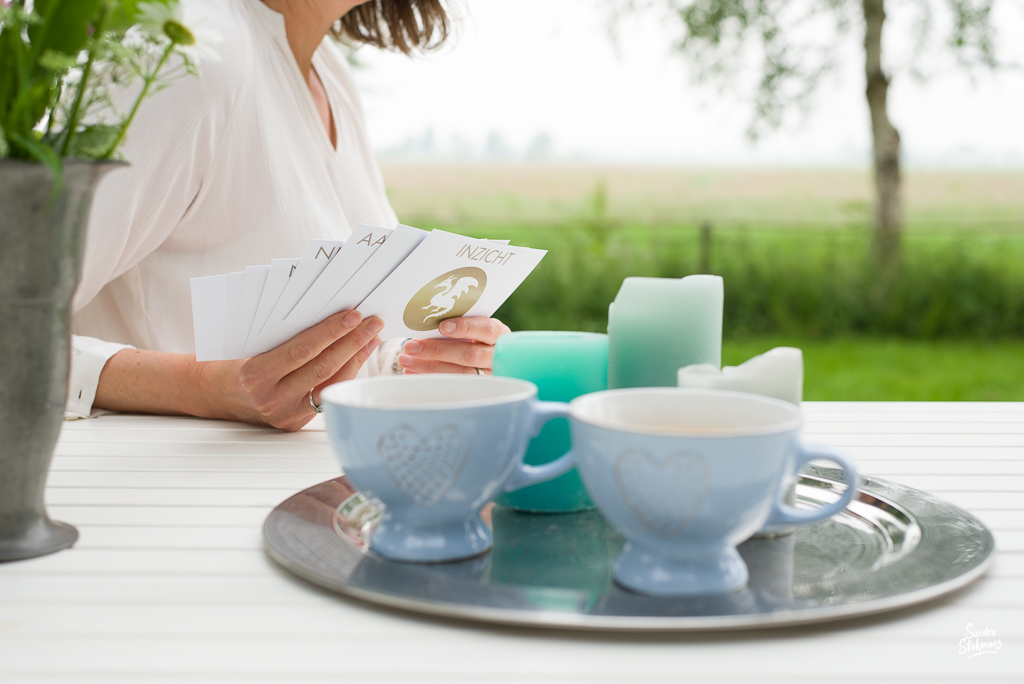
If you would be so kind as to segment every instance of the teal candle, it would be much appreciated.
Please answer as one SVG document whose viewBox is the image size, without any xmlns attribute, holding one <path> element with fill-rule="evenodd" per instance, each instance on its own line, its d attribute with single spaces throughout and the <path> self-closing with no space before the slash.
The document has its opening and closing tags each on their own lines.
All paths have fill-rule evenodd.
<svg viewBox="0 0 1024 684">
<path fill-rule="evenodd" d="M 720 368 L 724 293 L 723 280 L 720 276 L 694 275 L 679 279 L 629 277 L 625 280 L 609 310 L 609 388 L 676 386 L 678 369 L 697 363 L 708 363 Z"/>
<path fill-rule="evenodd" d="M 537 385 L 539 399 L 545 401 L 569 401 L 582 394 L 606 389 L 608 373 L 608 335 L 593 333 L 545 331 L 523 331 L 500 336 L 495 348 L 493 374 L 529 380 Z M 558 478 L 499 496 L 495 503 L 521 510 L 539 512 L 561 512 L 585 510 L 593 507 L 575 468 Z M 568 420 L 556 419 L 548 423 L 530 445 L 524 461 L 532 466 L 547 463 L 567 452 L 571 447 Z"/>
</svg>

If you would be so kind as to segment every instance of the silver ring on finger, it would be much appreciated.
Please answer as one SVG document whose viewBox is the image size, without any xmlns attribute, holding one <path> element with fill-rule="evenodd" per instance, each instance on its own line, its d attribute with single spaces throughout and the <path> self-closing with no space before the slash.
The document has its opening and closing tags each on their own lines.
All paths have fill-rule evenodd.
<svg viewBox="0 0 1024 684">
<path fill-rule="evenodd" d="M 323 412 L 322 406 L 318 406 L 315 402 L 313 398 L 313 392 L 315 388 L 311 388 L 309 392 L 309 402 L 314 411 L 318 414 Z"/>
<path fill-rule="evenodd" d="M 474 368 L 474 369 L 479 376 L 485 376 L 485 372 L 481 369 L 477 367 Z"/>
</svg>

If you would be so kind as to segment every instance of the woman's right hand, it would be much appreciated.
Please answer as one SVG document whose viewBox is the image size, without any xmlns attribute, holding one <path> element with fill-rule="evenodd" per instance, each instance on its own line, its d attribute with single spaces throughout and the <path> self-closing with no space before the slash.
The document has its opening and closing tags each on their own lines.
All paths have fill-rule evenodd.
<svg viewBox="0 0 1024 684">
<path fill-rule="evenodd" d="M 184 415 L 239 421 L 273 426 L 288 431 L 298 430 L 316 416 L 308 398 L 312 387 L 314 400 L 319 404 L 319 391 L 327 385 L 354 378 L 381 340 L 376 336 L 383 328 L 383 321 L 375 316 L 362 321 L 357 311 L 342 311 L 267 353 L 245 360 L 196 362 L 194 355 L 124 348 L 109 358 L 101 372 L 92 406 L 97 409 L 126 412 Z"/>
<path fill-rule="evenodd" d="M 211 370 L 214 376 L 204 378 L 203 386 L 211 384 L 212 395 L 226 399 L 234 418 L 246 422 L 270 425 L 288 431 L 298 430 L 312 419 L 316 414 L 309 401 L 310 390 L 319 406 L 319 391 L 330 384 L 354 378 L 381 340 L 376 335 L 384 326 L 381 318 L 373 317 L 362 320 L 358 311 L 343 311 L 332 316 L 269 352 L 241 361 L 217 363 Z"/>
</svg>

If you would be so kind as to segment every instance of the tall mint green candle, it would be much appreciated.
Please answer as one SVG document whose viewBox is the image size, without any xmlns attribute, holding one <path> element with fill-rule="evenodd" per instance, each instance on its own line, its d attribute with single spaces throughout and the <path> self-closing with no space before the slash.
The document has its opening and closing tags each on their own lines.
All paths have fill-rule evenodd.
<svg viewBox="0 0 1024 684">
<path fill-rule="evenodd" d="M 537 385 L 539 399 L 545 401 L 569 401 L 582 394 L 606 389 L 608 373 L 608 335 L 593 333 L 545 331 L 523 331 L 500 336 L 494 351 L 493 374 L 529 380 Z M 521 510 L 537 512 L 563 512 L 585 510 L 593 507 L 575 468 L 558 478 L 499 496 L 495 503 Z M 550 462 L 568 451 L 571 447 L 568 420 L 556 419 L 549 422 L 531 443 L 525 458 L 526 464 L 537 465 Z"/>
<path fill-rule="evenodd" d="M 678 369 L 692 364 L 708 363 L 720 368 L 724 293 L 723 278 L 711 275 L 694 275 L 679 279 L 635 277 L 626 278 L 609 310 L 609 388 L 676 386 Z"/>
</svg>

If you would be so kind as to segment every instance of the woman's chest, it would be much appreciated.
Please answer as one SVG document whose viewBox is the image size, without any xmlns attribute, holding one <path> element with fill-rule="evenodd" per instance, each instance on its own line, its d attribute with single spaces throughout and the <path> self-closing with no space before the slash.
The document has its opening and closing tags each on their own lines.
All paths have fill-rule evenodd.
<svg viewBox="0 0 1024 684">
<path fill-rule="evenodd" d="M 391 224 L 393 216 L 365 135 L 358 135 L 361 126 L 344 93 L 330 90 L 337 82 L 325 77 L 323 94 L 331 108 L 339 144 L 335 150 L 307 85 L 271 54 L 254 67 L 257 71 L 254 86 L 243 92 L 217 146 L 211 170 L 203 180 L 198 195 L 163 247 L 168 251 L 205 252 L 234 249 L 264 260 L 285 256 L 302 249 L 310 238 L 345 239 L 358 223 Z"/>
</svg>

